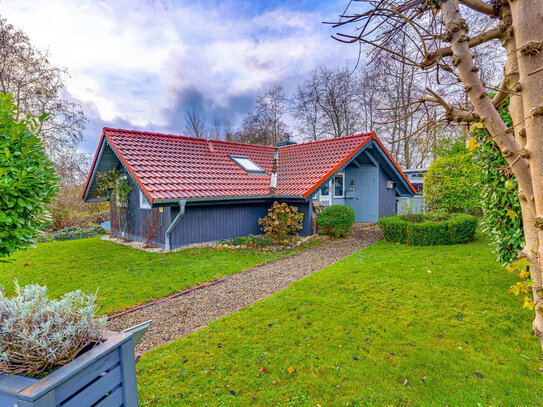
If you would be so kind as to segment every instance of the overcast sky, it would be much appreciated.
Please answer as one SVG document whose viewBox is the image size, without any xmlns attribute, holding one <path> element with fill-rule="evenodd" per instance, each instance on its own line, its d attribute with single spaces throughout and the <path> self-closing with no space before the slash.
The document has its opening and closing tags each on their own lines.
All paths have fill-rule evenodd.
<svg viewBox="0 0 543 407">
<path fill-rule="evenodd" d="M 89 120 L 82 151 L 95 152 L 102 126 L 179 133 L 184 131 L 184 115 L 187 109 L 193 107 L 203 113 L 210 123 L 214 117 L 225 118 L 238 125 L 245 112 L 252 109 L 257 96 L 275 84 L 282 84 L 289 93 L 315 67 L 325 64 L 331 67 L 353 66 L 358 48 L 340 44 L 329 37 L 333 30 L 321 22 L 335 20 L 347 5 L 347 0 L 311 1 L 261 1 L 109 0 L 0 0 L 0 15 L 28 34 L 34 45 L 49 50 L 52 64 L 68 68 L 71 76 L 66 85 L 67 94 L 81 103 Z"/>
</svg>

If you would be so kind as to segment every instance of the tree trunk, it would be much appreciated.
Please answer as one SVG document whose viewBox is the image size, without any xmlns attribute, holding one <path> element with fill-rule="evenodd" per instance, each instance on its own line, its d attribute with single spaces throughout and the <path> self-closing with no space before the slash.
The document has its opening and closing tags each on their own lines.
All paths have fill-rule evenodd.
<svg viewBox="0 0 543 407">
<path fill-rule="evenodd" d="M 515 138 L 522 149 L 526 149 L 526 137 L 524 103 L 521 95 L 522 87 L 520 80 L 517 52 L 517 47 L 513 30 L 509 29 L 506 33 L 503 41 L 503 44 L 508 56 L 504 72 L 505 78 L 506 90 L 511 93 L 509 105 L 509 110 L 515 131 Z M 534 224 L 534 213 L 521 188 L 519 188 L 519 198 L 522 211 L 523 228 L 525 237 L 525 248 L 522 254 L 537 252 L 538 248 L 538 234 L 537 229 Z M 532 265 L 530 270 L 531 277 L 534 282 L 533 291 L 534 304 L 538 304 L 541 299 L 540 292 L 536 287 L 541 287 L 542 283 L 541 265 L 532 258 Z M 536 309 L 533 325 L 534 333 L 538 334 L 543 328 L 543 317 Z"/>
<path fill-rule="evenodd" d="M 533 113 L 538 112 L 537 107 L 543 105 L 542 81 L 528 74 L 539 67 L 543 66 L 543 54 L 537 53 L 527 55 L 522 48 L 528 43 L 543 48 L 543 24 L 540 5 L 542 0 L 515 0 L 511 2 L 511 10 L 513 18 L 513 28 L 508 35 L 514 34 L 514 44 L 506 38 L 505 43 L 509 57 L 506 69 L 510 75 L 506 80 L 514 83 L 513 87 L 521 91 L 522 98 L 515 97 L 512 101 L 512 117 L 519 127 L 524 122 L 525 132 L 520 128 L 515 139 L 489 98 L 473 64 L 473 60 L 467 40 L 467 26 L 460 14 L 458 0 L 447 0 L 442 4 L 443 16 L 447 31 L 451 34 L 452 63 L 458 68 L 460 78 L 474 108 L 510 166 L 518 181 L 521 197 L 526 245 L 523 253 L 533 265 L 530 269 L 531 276 L 534 283 L 534 301 L 536 305 L 536 315 L 533 325 L 534 332 L 539 338 L 543 348 L 543 319 L 537 311 L 542 287 L 541 271 L 543 266 L 538 243 L 543 237 L 543 229 L 535 230 L 534 219 L 543 214 L 543 119 L 543 110 L 534 117 Z M 515 80 L 517 65 L 519 87 Z M 522 21 L 522 28 L 517 28 L 516 22 Z M 515 61 L 515 53 L 513 44 L 517 49 Z M 526 120 L 525 114 L 532 116 Z"/>
<path fill-rule="evenodd" d="M 543 317 L 537 311 L 537 306 L 543 306 L 539 301 L 541 297 L 543 280 L 541 273 L 543 269 L 543 257 L 540 252 L 539 242 L 543 240 L 543 72 L 532 74 L 530 73 L 543 66 L 543 4 L 541 0 L 516 0 L 510 2 L 516 48 L 516 55 L 518 63 L 519 85 L 519 90 L 522 96 L 524 123 L 524 128 L 521 136 L 530 169 L 534 193 L 532 198 L 532 202 L 528 201 L 526 205 L 532 208 L 531 216 L 524 226 L 524 230 L 527 235 L 527 244 L 525 252 L 532 264 L 530 271 L 534 284 L 533 289 L 536 306 L 536 317 L 533 325 L 534 333 L 540 338 L 543 347 Z M 532 240 L 528 246 L 528 239 Z"/>
</svg>

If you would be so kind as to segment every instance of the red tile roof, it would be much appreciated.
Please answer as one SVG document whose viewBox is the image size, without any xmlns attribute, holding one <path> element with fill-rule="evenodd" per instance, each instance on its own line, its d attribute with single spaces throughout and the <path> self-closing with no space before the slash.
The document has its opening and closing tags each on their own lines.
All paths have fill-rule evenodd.
<svg viewBox="0 0 543 407">
<path fill-rule="evenodd" d="M 268 195 L 270 191 L 270 181 L 275 147 L 204 139 L 183 136 L 104 128 L 102 138 L 106 138 L 117 155 L 151 201 L 167 199 L 235 197 L 250 197 Z M 307 197 L 372 139 L 377 139 L 374 133 L 362 134 L 313 142 L 290 145 L 278 148 L 277 187 L 275 195 Z M 248 157 L 264 170 L 267 174 L 249 174 L 230 159 L 228 155 L 239 155 Z M 92 168 L 85 189 L 87 189 L 92 173 Z"/>
<path fill-rule="evenodd" d="M 278 193 L 289 195 L 299 195 L 308 196 L 374 137 L 372 133 L 356 135 L 291 145 L 279 148 L 278 161 L 278 178 L 277 187 Z"/>
</svg>

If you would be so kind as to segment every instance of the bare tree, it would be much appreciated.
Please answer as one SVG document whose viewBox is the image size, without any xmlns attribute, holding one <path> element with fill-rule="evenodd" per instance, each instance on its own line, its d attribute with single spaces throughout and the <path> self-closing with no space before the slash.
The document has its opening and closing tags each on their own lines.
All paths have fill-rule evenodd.
<svg viewBox="0 0 543 407">
<path fill-rule="evenodd" d="M 283 118 L 286 112 L 286 99 L 284 91 L 281 86 L 276 86 L 257 98 L 255 110 L 247 114 L 244 118 L 240 133 L 237 137 L 239 141 L 267 145 L 274 145 L 278 142 L 281 141 L 286 128 Z"/>
<path fill-rule="evenodd" d="M 185 120 L 185 130 L 189 136 L 200 138 L 205 138 L 207 131 L 205 123 L 205 118 L 198 113 L 194 108 L 193 108 L 186 111 Z"/>
<path fill-rule="evenodd" d="M 424 131 L 437 123 L 455 122 L 460 123 L 478 122 L 485 127 L 507 161 L 510 168 L 503 169 L 513 173 L 518 181 L 526 248 L 518 253 L 519 259 L 526 259 L 530 266 L 533 300 L 536 309 L 533 329 L 543 345 L 543 249 L 540 244 L 543 240 L 543 147 L 543 28 L 541 21 L 543 0 L 501 1 L 488 4 L 478 0 L 362 0 L 365 6 L 361 11 L 342 16 L 336 27 L 354 24 L 359 27 L 355 33 L 339 33 L 336 39 L 349 43 L 365 43 L 376 47 L 377 52 L 386 52 L 407 65 L 420 67 L 432 75 L 425 95 L 412 101 L 410 105 L 413 110 L 423 109 L 429 111 L 441 110 L 436 119 L 427 121 L 414 132 Z M 504 74 L 498 87 L 484 82 L 472 54 L 476 48 L 496 39 L 500 40 L 508 56 L 503 66 Z M 450 98 L 436 90 L 443 73 L 449 73 L 464 86 L 464 99 Z M 414 32 L 408 37 L 417 50 L 406 55 L 395 51 L 391 46 L 397 36 L 410 31 Z M 509 128 L 500 116 L 498 108 L 508 98 L 513 127 Z M 467 35 L 473 22 L 472 13 L 487 21 L 485 28 Z M 375 35 L 375 27 L 383 28 L 379 34 Z M 491 98 L 488 91 L 496 92 Z"/>
<path fill-rule="evenodd" d="M 316 139 L 324 137 L 338 137 L 348 135 L 362 130 L 362 117 L 359 107 L 359 94 L 361 90 L 358 86 L 357 78 L 346 69 L 332 69 L 325 67 L 320 67 L 312 72 L 311 77 L 301 84 L 291 103 L 298 126 L 299 131 L 312 139 Z"/>
<path fill-rule="evenodd" d="M 55 164 L 60 173 L 73 171 L 66 166 L 72 161 L 69 156 L 75 152 L 77 147 L 82 140 L 86 119 L 80 106 L 61 96 L 64 89 L 64 81 L 68 75 L 66 70 L 52 66 L 49 61 L 49 55 L 32 46 L 29 38 L 24 32 L 15 28 L 4 19 L 0 18 L 0 89 L 2 93 L 9 93 L 13 95 L 15 104 L 20 107 L 19 116 L 23 116 L 29 113 L 36 118 L 47 112 L 49 119 L 38 125 L 36 133 L 43 141 L 46 154 Z"/>
<path fill-rule="evenodd" d="M 233 134 L 233 129 L 232 125 L 230 121 L 224 118 L 220 119 L 220 118 L 215 117 L 213 121 L 213 125 L 209 132 L 209 136 L 217 140 L 230 140 Z"/>
<path fill-rule="evenodd" d="M 296 120 L 298 132 L 306 139 L 311 140 L 318 140 L 323 137 L 322 120 L 322 115 L 317 96 L 315 87 L 309 82 L 305 82 L 302 84 L 298 85 L 297 89 L 290 101 L 290 109 L 294 118 Z"/>
<path fill-rule="evenodd" d="M 251 112 L 247 113 L 243 120 L 241 127 L 234 137 L 234 140 L 245 143 L 268 145 L 273 145 L 273 140 L 269 129 L 268 118 L 263 114 L 257 110 L 256 112 Z"/>
</svg>

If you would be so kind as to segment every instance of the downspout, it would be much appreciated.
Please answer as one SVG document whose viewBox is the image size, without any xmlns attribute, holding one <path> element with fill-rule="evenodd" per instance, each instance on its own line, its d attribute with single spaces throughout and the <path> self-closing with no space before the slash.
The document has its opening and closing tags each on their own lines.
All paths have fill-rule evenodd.
<svg viewBox="0 0 543 407">
<path fill-rule="evenodd" d="M 183 216 L 185 212 L 186 200 L 187 199 L 182 199 L 178 201 L 179 208 L 179 212 L 170 225 L 166 231 L 165 236 L 165 251 L 167 252 L 171 250 L 171 234 L 176 226 Z"/>
</svg>

